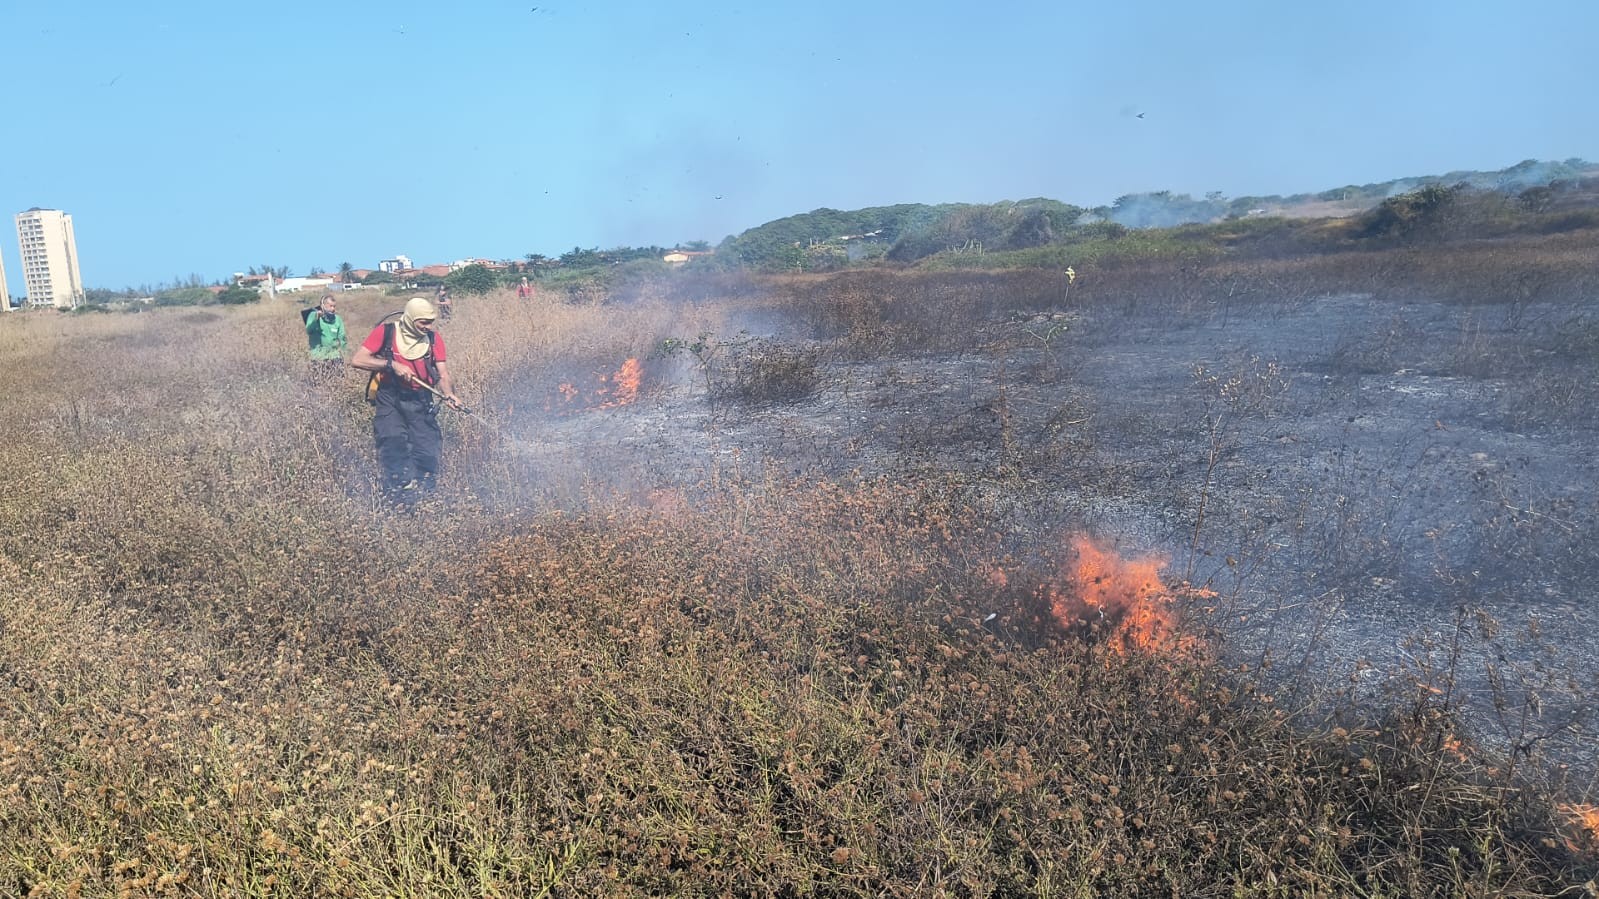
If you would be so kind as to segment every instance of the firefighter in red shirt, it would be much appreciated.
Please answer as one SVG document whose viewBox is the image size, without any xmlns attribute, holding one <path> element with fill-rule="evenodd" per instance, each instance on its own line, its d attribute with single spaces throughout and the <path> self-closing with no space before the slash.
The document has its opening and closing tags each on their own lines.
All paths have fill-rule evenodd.
<svg viewBox="0 0 1599 899">
<path fill-rule="evenodd" d="M 385 493 L 395 502 L 406 503 L 433 488 L 438 475 L 442 445 L 434 394 L 423 386 L 431 387 L 456 409 L 462 407 L 453 390 L 443 335 L 436 330 L 440 310 L 424 296 L 409 299 L 399 320 L 375 327 L 355 352 L 350 364 L 355 368 L 380 374 L 381 382 L 375 394 L 374 434 L 378 456 L 383 470 Z"/>
</svg>

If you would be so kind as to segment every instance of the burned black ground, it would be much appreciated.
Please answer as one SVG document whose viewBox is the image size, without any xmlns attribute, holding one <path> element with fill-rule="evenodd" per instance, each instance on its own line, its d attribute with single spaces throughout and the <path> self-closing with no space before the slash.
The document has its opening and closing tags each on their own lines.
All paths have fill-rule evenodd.
<svg viewBox="0 0 1599 899">
<path fill-rule="evenodd" d="M 521 424 L 520 451 L 536 477 L 558 483 L 577 471 L 626 480 L 637 489 L 679 488 L 732 471 L 954 479 L 1002 518 L 1020 555 L 1085 531 L 1132 552 L 1166 555 L 1169 575 L 1218 592 L 1211 619 L 1237 659 L 1284 666 L 1301 686 L 1363 671 L 1409 670 L 1417 679 L 1436 675 L 1436 649 L 1467 624 L 1463 609 L 1492 617 L 1493 639 L 1472 639 L 1450 667 L 1472 699 L 1482 734 L 1513 743 L 1528 737 L 1521 707 L 1536 692 L 1556 706 L 1537 732 L 1580 753 L 1590 734 L 1585 703 L 1547 699 L 1596 680 L 1596 608 L 1588 598 L 1599 571 L 1594 460 L 1599 385 L 1599 302 L 1466 303 L 1334 294 L 1240 308 L 1211 305 L 1179 312 L 1063 302 L 1019 314 L 1000 309 L 966 327 L 957 348 L 864 357 L 793 322 L 767 317 L 763 334 L 710 335 L 701 356 L 659 353 L 647 358 L 639 402 L 616 409 L 570 409 Z M 815 363 L 795 396 L 744 402 L 729 384 L 778 345 Z"/>
</svg>

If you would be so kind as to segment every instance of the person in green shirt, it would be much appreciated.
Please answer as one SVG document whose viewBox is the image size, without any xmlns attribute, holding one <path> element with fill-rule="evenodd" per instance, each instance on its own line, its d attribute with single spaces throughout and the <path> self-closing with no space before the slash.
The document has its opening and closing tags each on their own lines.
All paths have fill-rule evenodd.
<svg viewBox="0 0 1599 899">
<path fill-rule="evenodd" d="M 319 307 L 305 318 L 305 325 L 308 338 L 309 356 L 319 374 L 325 374 L 331 377 L 340 372 L 348 347 L 345 323 L 336 313 L 336 300 L 331 294 L 323 295 Z"/>
</svg>

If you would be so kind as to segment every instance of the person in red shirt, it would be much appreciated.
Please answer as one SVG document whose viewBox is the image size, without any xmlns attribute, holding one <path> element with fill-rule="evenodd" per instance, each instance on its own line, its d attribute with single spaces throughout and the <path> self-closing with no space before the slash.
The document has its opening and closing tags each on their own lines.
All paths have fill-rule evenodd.
<svg viewBox="0 0 1599 899">
<path fill-rule="evenodd" d="M 374 437 L 384 476 L 384 491 L 392 500 L 405 505 L 434 486 L 437 478 L 443 439 L 436 417 L 435 394 L 422 385 L 430 387 L 456 408 L 462 407 L 453 390 L 443 335 L 436 330 L 440 310 L 425 297 L 414 297 L 407 302 L 399 321 L 376 326 L 355 352 L 350 366 L 379 374 L 382 379 L 375 398 Z"/>
</svg>

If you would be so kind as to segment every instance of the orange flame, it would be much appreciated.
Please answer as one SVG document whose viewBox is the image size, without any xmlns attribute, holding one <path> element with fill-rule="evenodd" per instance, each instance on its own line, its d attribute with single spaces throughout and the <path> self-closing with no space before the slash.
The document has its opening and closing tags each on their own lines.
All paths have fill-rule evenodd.
<svg viewBox="0 0 1599 899">
<path fill-rule="evenodd" d="M 1044 587 L 1054 618 L 1070 632 L 1094 635 L 1118 651 L 1185 651 L 1195 648 L 1193 639 L 1179 634 L 1173 594 L 1158 577 L 1168 560 L 1156 556 L 1128 559 L 1080 534 L 1071 539 L 1073 562 L 1064 574 L 1064 585 Z"/>
<path fill-rule="evenodd" d="M 627 405 L 637 400 L 644 369 L 637 358 L 628 358 L 614 374 L 598 376 L 599 386 L 587 391 L 570 382 L 561 383 L 556 388 L 556 396 L 547 401 L 546 408 L 579 406 L 584 409 L 606 409 Z M 589 398 L 584 402 L 585 391 Z"/>
<path fill-rule="evenodd" d="M 614 388 L 611 392 L 612 399 L 602 404 L 597 408 L 612 408 L 629 404 L 637 399 L 643 369 L 637 358 L 630 358 L 625 361 L 620 369 L 608 379 Z"/>
<path fill-rule="evenodd" d="M 1558 807 L 1558 811 L 1572 824 L 1585 831 L 1584 837 L 1590 844 L 1599 845 L 1599 805 L 1563 804 Z M 1567 839 L 1567 846 L 1575 851 L 1580 849 L 1575 839 Z"/>
</svg>

